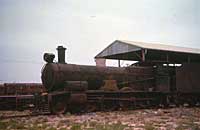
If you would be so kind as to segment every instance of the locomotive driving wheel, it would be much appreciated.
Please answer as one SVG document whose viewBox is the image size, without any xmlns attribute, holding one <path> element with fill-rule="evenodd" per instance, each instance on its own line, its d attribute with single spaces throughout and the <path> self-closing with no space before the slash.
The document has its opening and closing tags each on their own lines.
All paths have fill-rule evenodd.
<svg viewBox="0 0 200 130">
<path fill-rule="evenodd" d="M 53 99 L 50 103 L 50 110 L 52 114 L 64 114 L 65 113 L 67 109 L 66 100 L 64 100 L 60 98 L 57 98 Z"/>
<path fill-rule="evenodd" d="M 87 103 L 86 107 L 86 111 L 89 112 L 94 112 L 98 110 L 99 110 L 97 104 L 93 103 Z"/>
<path fill-rule="evenodd" d="M 131 102 L 127 100 L 121 100 L 120 102 L 119 100 L 119 105 L 121 110 L 126 110 L 130 109 L 131 105 Z M 124 88 L 120 89 L 120 91 L 125 92 L 132 91 L 133 89 L 129 87 L 122 87 Z"/>
</svg>

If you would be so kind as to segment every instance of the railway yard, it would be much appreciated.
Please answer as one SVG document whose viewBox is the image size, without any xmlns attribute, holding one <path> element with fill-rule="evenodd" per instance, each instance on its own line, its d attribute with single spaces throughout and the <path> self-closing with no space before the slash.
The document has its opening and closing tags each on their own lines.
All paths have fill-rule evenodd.
<svg viewBox="0 0 200 130">
<path fill-rule="evenodd" d="M 45 53 L 43 58 L 46 63 L 41 72 L 41 77 L 42 83 L 5 83 L 0 85 L 0 130 L 20 129 L 21 130 L 158 130 L 200 130 L 200 82 L 199 77 L 200 69 L 200 50 L 173 46 L 122 41 L 116 40 L 95 57 L 96 59 L 101 58 L 115 59 L 119 60 L 119 67 L 94 66 L 69 64 L 65 62 L 65 50 L 67 49 L 62 46 L 58 46 L 58 62 L 54 62 L 55 55 L 51 53 Z M 137 62 L 127 67 L 120 67 L 120 60 L 132 60 Z"/>
<path fill-rule="evenodd" d="M 0 129 L 4 130 L 9 129 L 14 129 L 45 130 L 200 130 L 200 108 L 194 107 L 195 108 L 178 107 L 180 108 L 158 109 L 146 109 L 136 110 L 124 111 L 102 112 L 86 113 L 78 115 L 74 114 L 67 113 L 62 115 L 48 115 L 30 116 L 28 111 L 21 112 L 9 111 L 0 111 Z"/>
<path fill-rule="evenodd" d="M 200 130 L 200 38 L 198 35 L 200 32 L 200 0 L 173 0 L 169 1 L 165 0 L 128 0 L 124 1 L 88 0 L 84 1 L 78 0 L 53 0 L 49 1 L 45 0 L 23 0 L 19 1 L 15 0 L 0 0 L 0 74 L 0 130 Z"/>
</svg>

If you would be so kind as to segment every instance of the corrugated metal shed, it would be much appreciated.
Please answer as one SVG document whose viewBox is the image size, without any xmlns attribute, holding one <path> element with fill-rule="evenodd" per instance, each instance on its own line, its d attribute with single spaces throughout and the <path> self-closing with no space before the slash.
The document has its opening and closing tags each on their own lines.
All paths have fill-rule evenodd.
<svg viewBox="0 0 200 130">
<path fill-rule="evenodd" d="M 169 45 L 159 44 L 147 43 L 130 41 L 118 40 L 116 40 L 97 55 L 95 58 L 117 59 L 124 60 L 144 61 L 159 62 L 177 63 L 192 62 L 200 62 L 200 49 L 190 48 L 173 46 Z"/>
</svg>

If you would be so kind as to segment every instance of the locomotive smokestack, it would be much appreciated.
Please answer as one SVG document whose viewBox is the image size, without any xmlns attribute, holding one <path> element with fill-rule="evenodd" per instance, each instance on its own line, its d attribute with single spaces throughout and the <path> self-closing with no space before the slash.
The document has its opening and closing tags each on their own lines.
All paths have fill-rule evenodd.
<svg viewBox="0 0 200 130">
<path fill-rule="evenodd" d="M 62 46 L 58 46 L 57 48 L 58 54 L 58 63 L 65 63 L 65 50 L 67 49 Z"/>
</svg>

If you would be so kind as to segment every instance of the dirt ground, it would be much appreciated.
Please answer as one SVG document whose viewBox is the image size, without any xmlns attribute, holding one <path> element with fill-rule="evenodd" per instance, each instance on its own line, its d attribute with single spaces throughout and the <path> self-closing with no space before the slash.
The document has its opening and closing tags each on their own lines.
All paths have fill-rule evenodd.
<svg viewBox="0 0 200 130">
<path fill-rule="evenodd" d="M 26 116 L 30 112 L 22 112 L 0 111 L 0 129 L 4 130 L 9 129 L 18 129 L 23 130 L 21 129 L 34 130 L 200 130 L 200 108 L 188 108 L 180 107 L 182 108 L 158 109 L 148 109 L 138 110 L 124 111 L 104 112 L 100 112 L 88 113 L 77 115 L 73 115 L 69 113 L 62 115 L 54 115 Z M 22 116 L 20 117 L 14 117 L 16 116 Z"/>
</svg>

